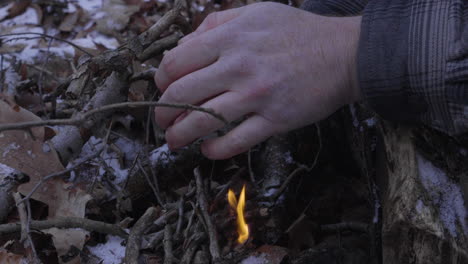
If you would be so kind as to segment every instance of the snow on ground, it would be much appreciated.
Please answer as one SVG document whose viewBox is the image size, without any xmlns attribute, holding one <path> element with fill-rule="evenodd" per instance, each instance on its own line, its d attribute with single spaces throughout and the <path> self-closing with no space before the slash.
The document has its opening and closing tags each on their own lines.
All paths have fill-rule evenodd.
<svg viewBox="0 0 468 264">
<path fill-rule="evenodd" d="M 2 163 L 0 163 L 0 178 L 17 173 L 18 172 L 14 169 Z"/>
<path fill-rule="evenodd" d="M 118 154 L 108 148 L 101 153 L 101 157 L 107 167 L 107 169 L 111 170 L 112 175 L 115 177 L 112 181 L 114 184 L 119 185 L 127 179 L 128 175 L 128 169 L 122 169 L 120 158 Z M 77 159 L 78 160 L 81 158 L 91 155 L 102 148 L 104 143 L 101 139 L 92 136 L 83 146 L 82 151 Z M 97 158 L 92 161 L 92 164 L 99 167 L 99 176 L 103 176 L 106 172 L 106 168 L 103 168 L 99 159 Z M 75 163 L 69 163 L 67 167 L 71 167 Z"/>
<path fill-rule="evenodd" d="M 0 22 L 0 26 L 9 27 L 17 25 L 37 25 L 40 23 L 39 18 L 37 12 L 34 8 L 30 7 L 28 7 L 24 13 L 15 17 L 11 19 L 3 20 L 5 21 Z M 1 15 L 6 11 L 0 11 L 0 17 L 2 16 Z M 1 8 L 4 9 L 6 8 Z"/>
<path fill-rule="evenodd" d="M 439 207 L 439 217 L 445 227 L 453 237 L 457 237 L 457 222 L 461 227 L 463 232 L 466 234 L 468 233 L 466 220 L 467 214 L 461 190 L 459 186 L 451 181 L 447 176 L 444 171 L 436 167 L 429 161 L 420 155 L 418 153 L 417 158 L 419 171 L 419 175 L 423 184 L 423 185 L 428 192 L 434 204 Z M 422 204 L 420 204 L 419 208 L 422 208 Z"/>
<path fill-rule="evenodd" d="M 116 236 L 108 235 L 107 238 L 107 242 L 103 244 L 99 244 L 92 247 L 88 246 L 88 248 L 94 255 L 98 257 L 102 260 L 102 264 L 121 264 L 125 255 L 125 246 L 121 245 L 124 239 Z"/>
<path fill-rule="evenodd" d="M 154 167 L 154 165 L 159 163 L 163 164 L 167 164 L 175 159 L 175 156 L 172 155 L 167 144 L 165 144 L 160 147 L 152 151 L 149 156 L 151 156 L 149 158 Z"/>
<path fill-rule="evenodd" d="M 241 264 L 268 264 L 268 260 L 264 257 L 264 254 L 262 254 L 258 256 L 250 256 L 242 261 Z"/>
<path fill-rule="evenodd" d="M 77 2 L 80 7 L 87 11 L 91 13 L 93 13 L 99 10 L 102 6 L 103 5 L 102 0 L 78 0 Z"/>
</svg>

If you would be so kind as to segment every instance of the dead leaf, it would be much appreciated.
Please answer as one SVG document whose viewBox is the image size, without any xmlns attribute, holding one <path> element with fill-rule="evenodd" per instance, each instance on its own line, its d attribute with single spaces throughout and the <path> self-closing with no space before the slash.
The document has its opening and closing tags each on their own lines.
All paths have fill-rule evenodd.
<svg viewBox="0 0 468 264">
<path fill-rule="evenodd" d="M 77 11 L 72 13 L 67 14 L 67 15 L 62 22 L 59 27 L 59 30 L 63 32 L 72 32 L 80 18 L 81 12 Z"/>
<path fill-rule="evenodd" d="M 52 173 L 60 171 L 64 169 L 56 152 L 48 143 L 44 142 L 45 134 L 44 128 L 39 127 L 31 129 L 31 132 L 21 130 L 7 131 L 0 133 L 0 162 L 18 170 L 30 176 L 30 182 L 19 187 L 19 191 L 23 194 L 28 194 L 31 190 L 41 178 Z M 91 196 L 79 188 L 66 183 L 61 178 L 57 178 L 48 181 L 44 184 L 33 194 L 33 198 L 49 205 L 49 218 L 70 216 L 79 217 L 84 217 L 86 204 L 91 198 Z M 84 230 L 74 229 L 52 230 L 48 232 L 53 235 L 53 240 L 59 256 L 67 254 L 72 246 L 81 250 L 85 242 L 88 232 Z M 16 105 L 9 104 L 0 99 L 0 123 L 10 123 L 30 121 L 37 121 L 41 119 L 28 111 Z M 67 262 L 69 264 L 80 263 L 80 258 L 77 257 Z"/>
<path fill-rule="evenodd" d="M 0 263 L 5 264 L 26 264 L 27 262 L 27 261 L 23 256 L 17 255 L 7 251 L 4 249 L 0 249 Z"/>
<path fill-rule="evenodd" d="M 24 13 L 31 3 L 31 0 L 21 0 L 19 1 L 15 1 L 12 6 L 8 9 L 8 14 L 5 19 L 7 19 L 15 17 Z"/>
<path fill-rule="evenodd" d="M 127 5 L 121 0 L 103 0 L 103 11 L 107 15 L 101 19 L 97 21 L 97 25 L 96 28 L 98 32 L 111 36 L 124 29 L 128 25 L 131 16 L 135 13 L 139 11 L 139 6 L 131 5 Z"/>
</svg>

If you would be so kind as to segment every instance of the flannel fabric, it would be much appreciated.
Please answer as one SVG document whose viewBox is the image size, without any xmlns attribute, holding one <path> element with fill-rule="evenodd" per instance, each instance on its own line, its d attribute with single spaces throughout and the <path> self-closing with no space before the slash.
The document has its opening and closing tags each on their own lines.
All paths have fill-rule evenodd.
<svg viewBox="0 0 468 264">
<path fill-rule="evenodd" d="M 367 101 L 383 118 L 404 123 L 423 123 L 449 134 L 458 134 L 468 131 L 468 1 L 461 0 L 306 0 L 301 7 L 306 10 L 323 15 L 363 15 L 358 55 L 358 70 L 360 86 Z"/>
</svg>

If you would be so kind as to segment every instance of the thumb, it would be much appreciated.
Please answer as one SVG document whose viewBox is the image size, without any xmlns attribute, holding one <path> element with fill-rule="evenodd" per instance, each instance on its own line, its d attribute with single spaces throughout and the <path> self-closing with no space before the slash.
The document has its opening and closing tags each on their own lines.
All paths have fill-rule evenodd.
<svg viewBox="0 0 468 264">
<path fill-rule="evenodd" d="M 205 32 L 224 24 L 237 17 L 244 11 L 244 6 L 239 8 L 235 8 L 217 12 L 210 13 L 203 21 L 195 31 L 180 39 L 178 43 L 179 45 Z"/>
</svg>

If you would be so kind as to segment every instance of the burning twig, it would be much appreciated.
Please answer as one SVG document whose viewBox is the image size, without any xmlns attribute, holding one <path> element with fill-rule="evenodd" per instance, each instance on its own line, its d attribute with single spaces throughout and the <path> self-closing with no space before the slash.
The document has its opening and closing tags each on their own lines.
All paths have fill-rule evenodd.
<svg viewBox="0 0 468 264">
<path fill-rule="evenodd" d="M 228 193 L 228 201 L 231 207 L 231 208 L 235 210 L 237 214 L 237 226 L 238 236 L 239 234 L 238 240 L 237 240 L 239 244 L 242 244 L 246 242 L 249 236 L 249 230 L 248 226 L 245 221 L 244 215 L 245 203 L 245 185 L 243 186 L 238 202 L 233 191 L 230 189 Z"/>
<path fill-rule="evenodd" d="M 196 182 L 197 190 L 197 195 L 202 216 L 205 223 L 210 243 L 209 242 L 209 247 L 210 253 L 214 262 L 216 262 L 221 259 L 219 244 L 218 245 L 217 234 L 216 229 L 210 216 L 208 212 L 208 203 L 204 191 L 203 185 L 203 181 L 198 167 L 194 169 L 194 173 Z"/>
<path fill-rule="evenodd" d="M 135 224 L 131 230 L 128 238 L 124 261 L 125 264 L 138 264 L 139 251 L 140 249 L 142 236 L 144 233 L 157 217 L 158 210 L 154 207 L 149 207 L 146 211 Z"/>
</svg>

